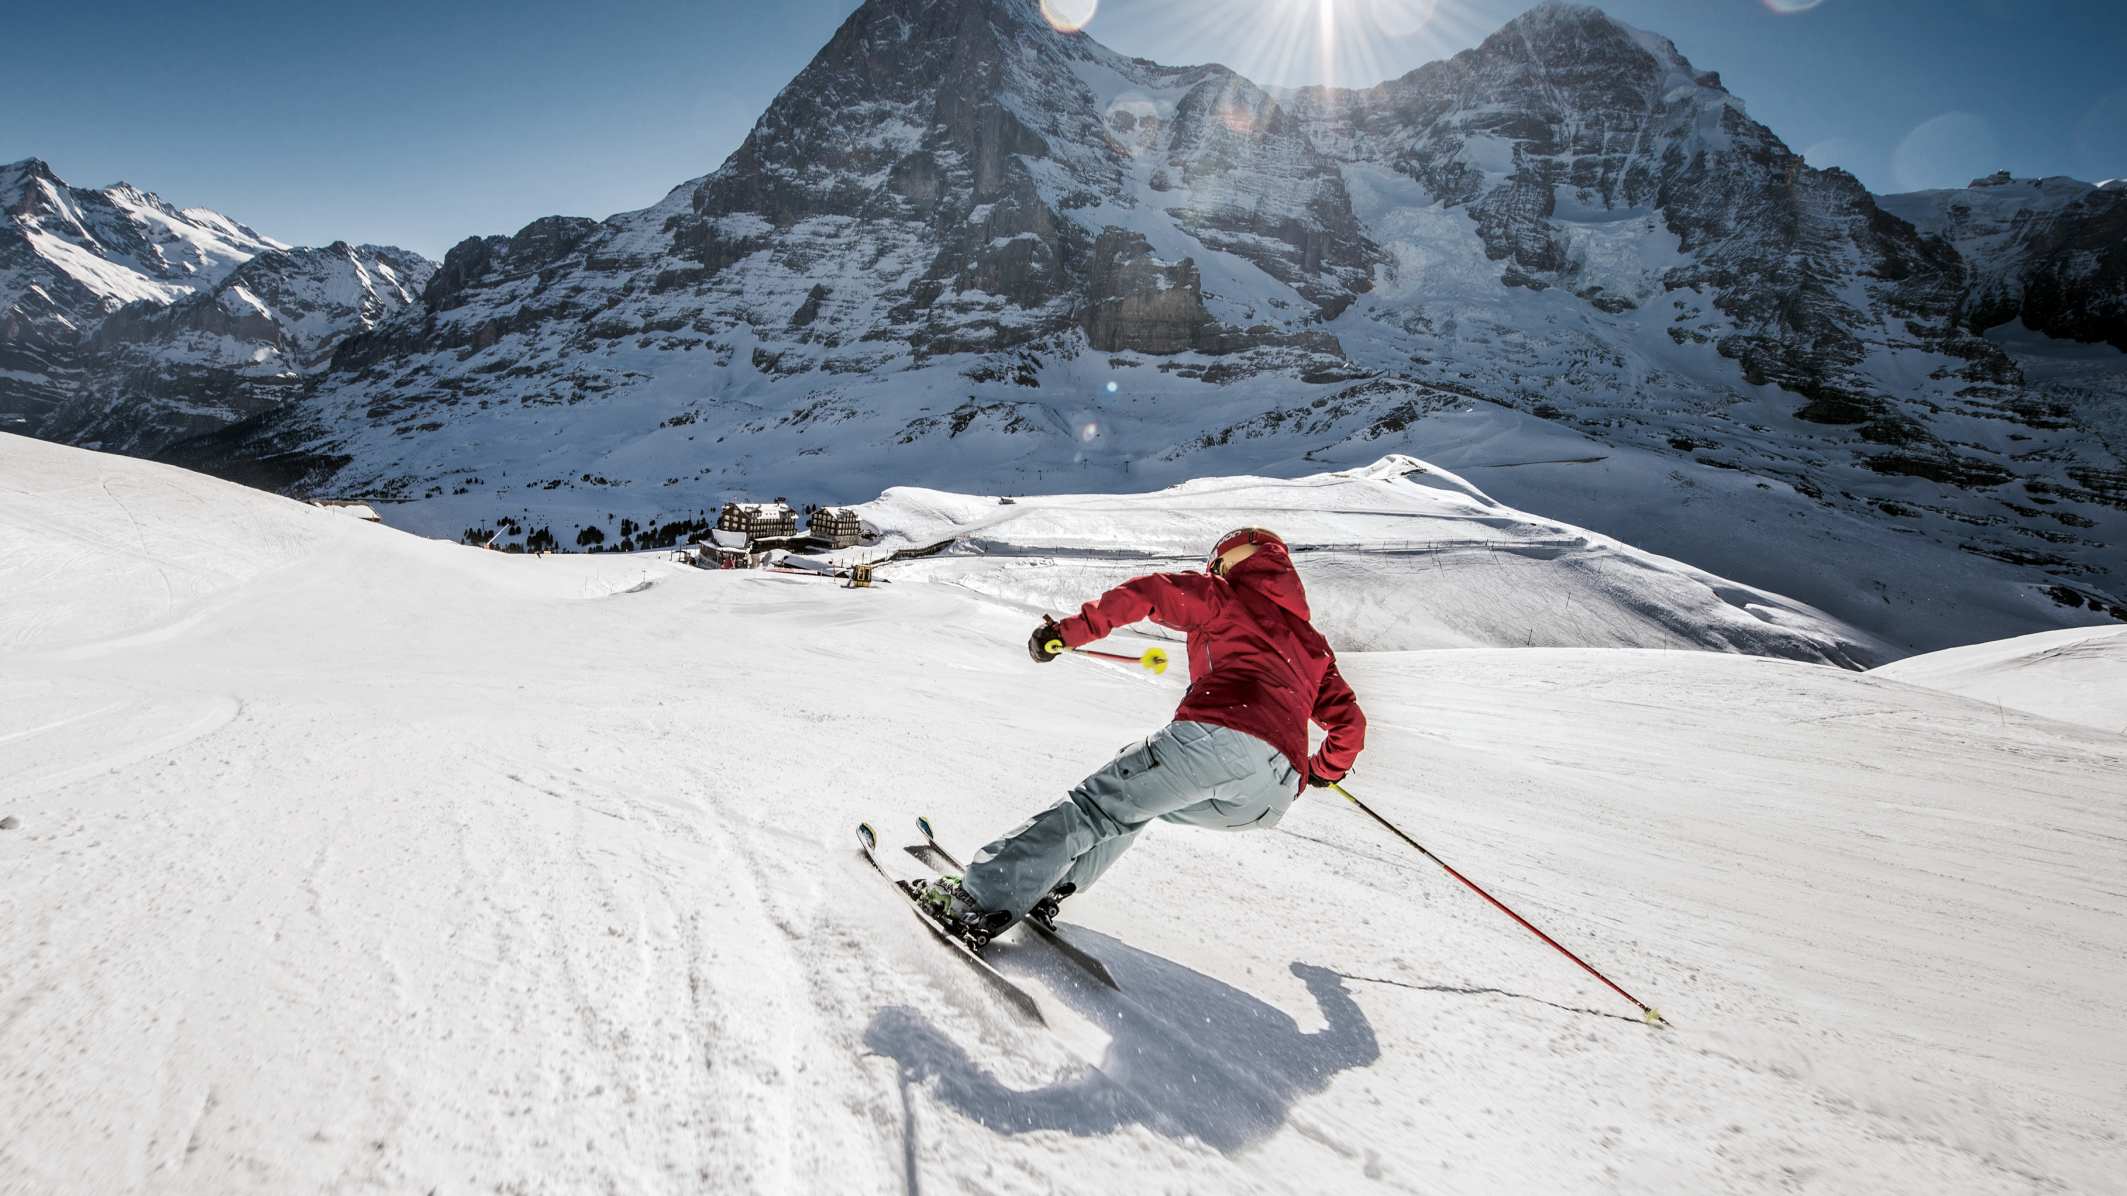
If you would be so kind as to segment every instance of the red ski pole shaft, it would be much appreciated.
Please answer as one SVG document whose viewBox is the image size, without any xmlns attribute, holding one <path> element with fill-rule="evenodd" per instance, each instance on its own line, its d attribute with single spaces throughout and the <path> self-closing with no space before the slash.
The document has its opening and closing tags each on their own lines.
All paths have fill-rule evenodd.
<svg viewBox="0 0 2127 1196">
<path fill-rule="evenodd" d="M 1084 648 L 1067 648 L 1060 639 L 1051 639 L 1044 645 L 1053 656 L 1067 651 L 1076 654 L 1138 665 L 1156 674 L 1163 674 L 1168 664 L 1167 654 L 1163 648 L 1153 647 L 1136 656 L 1126 655 Z"/>
<path fill-rule="evenodd" d="M 1516 922 L 1641 1010 L 1645 1021 L 1658 1025 L 1668 1024 L 1657 1010 L 1633 996 L 1606 976 L 1447 863 L 1337 783 L 1332 782 L 1329 786 L 1374 820 Z"/>
</svg>

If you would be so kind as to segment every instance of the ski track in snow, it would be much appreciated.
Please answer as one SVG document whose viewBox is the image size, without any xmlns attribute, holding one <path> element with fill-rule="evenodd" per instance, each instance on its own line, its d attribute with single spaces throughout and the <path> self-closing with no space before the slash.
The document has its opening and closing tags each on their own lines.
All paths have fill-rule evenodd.
<svg viewBox="0 0 2127 1196">
<path fill-rule="evenodd" d="M 1021 608 L 904 571 L 891 586 L 849 592 L 806 577 L 690 571 L 646 557 L 507 557 L 413 538 L 160 467 L 8 441 L 7 468 L 101 471 L 154 542 L 183 546 L 170 593 L 84 529 L 128 526 L 96 484 L 17 490 L 0 528 L 39 580 L 36 607 L 0 606 L 0 812 L 21 820 L 0 842 L 0 1192 L 577 1191 L 2120 1191 L 2127 1049 L 2119 1033 L 2123 739 L 1832 667 L 1699 652 L 1560 649 L 1347 653 L 1344 665 L 1374 722 L 1353 790 L 1671 1018 L 1665 1033 L 1342 803 L 1310 791 L 1275 832 L 1234 836 L 1155 827 L 1100 887 L 1066 904 L 1066 933 L 1115 971 L 1120 995 L 1093 986 L 1040 944 L 1006 937 L 992 957 L 1045 1002 L 1052 1033 L 1019 1023 L 893 903 L 852 845 L 854 822 L 871 818 L 891 851 L 924 812 L 962 853 L 1016 822 L 1166 718 L 1184 683 L 1085 660 L 1027 665 Z"/>
</svg>

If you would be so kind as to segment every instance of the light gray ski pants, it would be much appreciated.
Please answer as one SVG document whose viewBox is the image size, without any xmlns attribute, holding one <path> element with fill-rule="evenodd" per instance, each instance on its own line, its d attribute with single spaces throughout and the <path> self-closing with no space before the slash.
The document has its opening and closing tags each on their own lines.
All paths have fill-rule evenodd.
<svg viewBox="0 0 2127 1196">
<path fill-rule="evenodd" d="M 1069 795 L 977 853 L 962 882 L 967 892 L 983 909 L 1008 911 L 1016 921 L 1053 888 L 1067 881 L 1082 891 L 1090 887 L 1153 819 L 1213 829 L 1255 829 L 1275 826 L 1296 797 L 1300 778 L 1281 752 L 1259 738 L 1218 725 L 1179 720 L 1125 751 L 1074 788 Z"/>
</svg>

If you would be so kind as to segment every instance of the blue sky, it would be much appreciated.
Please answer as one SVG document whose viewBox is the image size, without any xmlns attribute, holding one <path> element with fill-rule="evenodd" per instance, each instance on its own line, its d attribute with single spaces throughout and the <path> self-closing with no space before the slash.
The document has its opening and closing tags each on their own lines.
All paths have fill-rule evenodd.
<svg viewBox="0 0 2127 1196">
<path fill-rule="evenodd" d="M 401 244 L 436 257 L 465 235 L 512 231 L 544 213 L 602 216 L 652 203 L 673 185 L 714 169 L 744 136 L 756 116 L 856 5 L 850 0 L 795 0 L 743 5 L 714 0 L 515 1 L 142 3 L 103 1 L 19 6 L 6 22 L 12 49 L 0 82 L 0 162 L 38 155 L 76 186 L 128 180 L 182 205 L 209 205 L 289 242 L 364 241 Z M 1817 164 L 1846 166 L 1878 192 L 1957 184 L 1995 169 L 2099 179 L 2127 174 L 2127 24 L 2115 0 L 1824 0 L 1796 13 L 1808 0 L 1600 0 L 1622 20 L 1670 36 L 1700 69 L 1716 69 L 1754 115 Z M 1101 0 L 1087 31 L 1116 49 L 1170 63 L 1222 61 L 1265 83 L 1370 83 L 1471 46 L 1529 4 L 1529 0 L 1330 0 L 1328 41 L 1319 0 Z"/>
</svg>

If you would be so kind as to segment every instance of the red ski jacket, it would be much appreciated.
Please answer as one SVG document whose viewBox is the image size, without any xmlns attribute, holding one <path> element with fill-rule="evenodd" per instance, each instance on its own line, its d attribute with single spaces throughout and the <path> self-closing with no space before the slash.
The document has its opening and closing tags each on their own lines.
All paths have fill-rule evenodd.
<svg viewBox="0 0 2127 1196">
<path fill-rule="evenodd" d="M 1195 572 L 1146 575 L 1112 589 L 1060 624 L 1062 642 L 1073 648 L 1101 639 L 1115 628 L 1144 619 L 1186 633 L 1190 683 L 1175 718 L 1219 725 L 1260 738 L 1282 752 L 1297 771 L 1332 781 L 1344 777 L 1364 744 L 1365 718 L 1325 639 L 1312 627 L 1304 589 L 1284 545 L 1268 541 L 1221 576 Z M 1324 728 L 1328 737 L 1311 758 L 1307 751 L 1310 719 Z"/>
</svg>

